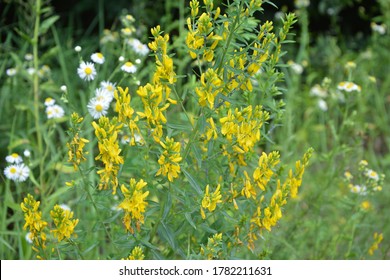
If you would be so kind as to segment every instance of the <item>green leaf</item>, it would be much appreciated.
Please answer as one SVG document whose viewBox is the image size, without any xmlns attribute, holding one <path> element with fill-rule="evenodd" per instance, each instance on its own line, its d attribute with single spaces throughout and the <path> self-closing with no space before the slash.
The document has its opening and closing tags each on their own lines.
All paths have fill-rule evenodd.
<svg viewBox="0 0 390 280">
<path fill-rule="evenodd" d="M 162 220 L 158 229 L 159 234 L 162 238 L 166 240 L 171 247 L 171 248 L 176 249 L 175 237 L 173 233 L 170 228 L 166 226 L 166 225 Z"/>
<path fill-rule="evenodd" d="M 193 188 L 198 194 L 203 194 L 203 192 L 199 184 L 195 179 L 195 178 L 192 177 L 190 173 L 189 173 L 183 168 L 182 170 L 184 174 L 188 180 L 190 184 Z"/>
<path fill-rule="evenodd" d="M 40 27 L 39 30 L 39 34 L 41 35 L 45 34 L 50 27 L 60 18 L 58 15 L 55 15 L 46 19 L 42 22 Z"/>
<path fill-rule="evenodd" d="M 192 221 L 191 213 L 187 212 L 184 214 L 186 219 L 192 227 L 196 230 L 197 228 L 193 220 Z"/>
</svg>

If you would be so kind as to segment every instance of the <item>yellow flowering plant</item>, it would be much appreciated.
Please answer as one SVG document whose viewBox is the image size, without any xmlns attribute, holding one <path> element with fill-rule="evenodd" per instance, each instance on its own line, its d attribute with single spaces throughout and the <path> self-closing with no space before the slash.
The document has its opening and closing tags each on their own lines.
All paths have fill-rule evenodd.
<svg viewBox="0 0 390 280">
<path fill-rule="evenodd" d="M 108 258 L 146 259 L 151 258 L 217 259 L 266 257 L 267 235 L 275 228 L 282 217 L 284 205 L 298 196 L 304 172 L 313 151 L 309 149 L 292 169 L 282 162 L 282 157 L 274 147 L 270 131 L 278 126 L 284 103 L 280 98 L 281 93 L 277 85 L 284 77 L 279 70 L 283 54 L 282 44 L 288 42 L 289 31 L 296 20 L 294 14 L 288 14 L 279 29 L 270 21 L 261 22 L 255 14 L 263 11 L 263 2 L 258 0 L 234 0 L 223 9 L 215 6 L 212 0 L 191 0 L 189 6 L 190 14 L 186 21 L 184 46 L 173 48 L 171 37 L 158 26 L 151 29 L 152 38 L 148 45 L 153 63 L 148 66 L 149 71 L 143 82 L 133 83 L 138 74 L 136 65 L 127 61 L 121 68 L 124 75 L 115 85 L 106 83 L 107 90 L 96 90 L 96 95 L 88 103 L 84 100 L 83 116 L 72 114 L 67 147 L 69 164 L 77 171 L 66 184 L 77 194 L 77 210 L 91 213 L 97 219 L 92 221 L 73 219 L 73 213 L 56 207 L 49 213 L 54 221 L 53 238 L 60 242 L 67 242 L 75 248 L 76 257 L 82 257 L 91 250 Z M 99 78 L 94 65 L 84 63 L 79 66 L 79 76 L 93 84 Z M 134 18 L 127 16 L 122 18 L 123 27 L 121 34 L 126 46 L 132 42 Z M 108 63 L 101 52 L 94 55 L 97 64 Z M 105 43 L 118 38 L 105 30 Z M 99 249 L 100 242 L 112 244 L 112 248 Z M 76 237 L 75 227 L 81 228 Z"/>
</svg>

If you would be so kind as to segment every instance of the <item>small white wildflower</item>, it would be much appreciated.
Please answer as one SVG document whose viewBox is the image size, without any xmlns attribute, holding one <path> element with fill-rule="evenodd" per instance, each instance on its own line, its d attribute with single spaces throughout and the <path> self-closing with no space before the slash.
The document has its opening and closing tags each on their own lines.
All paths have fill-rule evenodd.
<svg viewBox="0 0 390 280">
<path fill-rule="evenodd" d="M 310 90 L 310 95 L 312 96 L 316 96 L 322 98 L 328 97 L 327 96 L 328 94 L 326 90 L 322 88 L 319 84 L 315 84 Z"/>
<path fill-rule="evenodd" d="M 9 163 L 13 163 L 18 164 L 23 162 L 23 161 L 22 157 L 18 154 L 17 153 L 13 153 L 10 155 L 6 156 L 6 161 Z"/>
<path fill-rule="evenodd" d="M 25 151 L 24 149 L 24 153 L 23 151 L 24 156 L 28 158 L 29 157 L 31 156 L 31 152 L 30 151 L 26 149 Z"/>
<path fill-rule="evenodd" d="M 101 88 L 113 94 L 114 94 L 116 88 L 116 84 L 114 83 L 112 83 L 108 81 L 102 81 L 100 84 Z"/>
<path fill-rule="evenodd" d="M 35 69 L 32 67 L 28 67 L 30 68 L 26 68 L 28 69 L 26 70 L 28 74 L 32 76 L 35 72 Z"/>
<path fill-rule="evenodd" d="M 377 181 L 379 180 L 379 176 L 378 173 L 371 169 L 367 169 L 365 175 L 369 178 L 374 180 Z"/>
<path fill-rule="evenodd" d="M 76 46 L 74 49 L 75 51 L 79 53 L 80 51 L 81 53 L 82 48 L 80 46 Z"/>
<path fill-rule="evenodd" d="M 59 206 L 64 210 L 71 211 L 71 208 L 66 204 L 60 204 Z"/>
<path fill-rule="evenodd" d="M 137 67 L 135 65 L 130 62 L 126 62 L 123 66 L 122 64 L 121 70 L 128 73 L 135 73 L 137 69 Z"/>
<path fill-rule="evenodd" d="M 299 64 L 292 61 L 288 61 L 288 66 L 289 64 L 294 73 L 298 74 L 298 75 L 302 74 L 303 70 L 304 70 L 303 66 Z"/>
<path fill-rule="evenodd" d="M 126 59 L 122 56 L 121 56 L 117 59 L 121 62 L 122 62 Z"/>
<path fill-rule="evenodd" d="M 128 44 L 131 46 L 135 53 L 136 53 L 142 56 L 146 56 L 149 52 L 149 48 L 139 40 L 135 38 L 128 40 Z"/>
<path fill-rule="evenodd" d="M 26 180 L 28 178 L 30 170 L 27 166 L 22 163 L 23 164 L 14 164 L 9 166 L 5 168 L 4 173 L 7 178 L 14 181 L 18 182 L 22 182 Z"/>
<path fill-rule="evenodd" d="M 91 55 L 91 60 L 96 63 L 99 64 L 103 64 L 105 62 L 105 58 L 102 53 L 98 52 Z"/>
<path fill-rule="evenodd" d="M 367 190 L 366 186 L 354 185 L 351 184 L 349 185 L 351 192 L 356 193 L 362 195 L 367 195 Z"/>
<path fill-rule="evenodd" d="M 373 23 L 372 21 L 371 26 L 372 31 L 376 32 L 381 35 L 384 35 L 386 32 L 386 25 L 382 24 L 376 24 L 374 21 Z"/>
<path fill-rule="evenodd" d="M 6 70 L 6 74 L 10 77 L 15 76 L 17 74 L 17 70 L 14 68 L 10 68 Z"/>
<path fill-rule="evenodd" d="M 322 99 L 318 99 L 318 100 L 317 104 L 320 110 L 324 111 L 324 112 L 328 110 L 328 107 L 326 101 Z"/>
<path fill-rule="evenodd" d="M 33 55 L 31 53 L 27 53 L 27 55 L 26 53 L 24 57 L 26 61 L 32 61 L 33 59 Z"/>
<path fill-rule="evenodd" d="M 78 69 L 77 68 L 78 75 L 79 75 L 81 79 L 88 81 L 94 80 L 95 77 L 97 73 L 95 67 L 93 63 L 89 62 L 81 62 L 81 63 Z"/>
<path fill-rule="evenodd" d="M 114 92 L 113 91 L 109 91 L 104 88 L 99 88 L 95 90 L 95 98 L 101 100 L 109 105 L 109 103 L 113 100 L 114 96 Z"/>
<path fill-rule="evenodd" d="M 47 106 L 46 110 L 47 118 L 50 119 L 62 118 L 63 117 L 65 113 L 63 108 L 61 106 L 57 105 L 49 105 L 51 106 Z"/>
<path fill-rule="evenodd" d="M 102 98 L 98 98 L 94 97 L 89 102 L 87 106 L 89 112 L 94 119 L 98 119 L 101 117 L 106 115 L 109 106 L 109 102 L 108 104 L 107 101 Z"/>
<path fill-rule="evenodd" d="M 132 27 L 133 28 L 127 27 L 122 29 L 121 28 L 121 32 L 124 36 L 128 36 L 128 37 L 132 35 L 135 31 L 136 30 Z"/>
<path fill-rule="evenodd" d="M 348 92 L 356 91 L 360 92 L 361 91 L 361 87 L 353 82 L 343 81 L 344 82 L 340 82 L 337 87 L 340 91 L 341 90 Z"/>
<path fill-rule="evenodd" d="M 33 242 L 32 238 L 32 234 L 33 233 L 29 232 L 25 235 L 25 240 L 30 244 L 34 243 Z"/>
<path fill-rule="evenodd" d="M 44 103 L 46 107 L 47 106 L 51 106 L 55 104 L 55 100 L 53 98 L 49 97 L 47 98 L 46 98 Z"/>
<path fill-rule="evenodd" d="M 66 85 L 62 85 L 60 88 L 61 91 L 66 92 L 67 90 L 67 89 Z"/>
</svg>

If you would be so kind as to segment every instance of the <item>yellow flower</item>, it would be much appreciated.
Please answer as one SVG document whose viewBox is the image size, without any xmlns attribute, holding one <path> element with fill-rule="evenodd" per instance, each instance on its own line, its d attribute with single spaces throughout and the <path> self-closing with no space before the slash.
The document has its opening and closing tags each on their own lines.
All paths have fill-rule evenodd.
<svg viewBox="0 0 390 280">
<path fill-rule="evenodd" d="M 208 209 L 211 213 L 212 212 L 216 209 L 217 204 L 221 203 L 222 202 L 221 197 L 222 199 L 222 196 L 220 192 L 220 185 L 219 183 L 214 193 L 210 194 L 209 193 L 209 185 L 206 186 L 205 194 L 202 200 L 201 205 L 201 210 L 202 218 L 205 219 L 204 209 Z"/>
<path fill-rule="evenodd" d="M 70 238 L 73 233 L 74 235 L 74 229 L 80 220 L 76 219 L 72 219 L 74 213 L 68 210 L 64 210 L 61 206 L 57 205 L 55 205 L 53 210 L 50 211 L 50 215 L 53 220 L 56 227 L 57 228 L 50 231 L 53 232 L 53 236 L 57 238 L 59 242 L 65 238 Z"/>
<path fill-rule="evenodd" d="M 166 142 L 160 141 L 160 145 L 163 147 L 164 151 L 160 156 L 158 160 L 159 166 L 160 164 L 160 169 L 157 171 L 156 176 L 161 175 L 166 176 L 171 183 L 174 179 L 178 177 L 178 174 L 182 171 L 179 164 L 182 160 L 182 157 L 180 155 L 180 142 L 175 142 L 173 138 L 166 137 Z"/>
<path fill-rule="evenodd" d="M 111 185 L 113 190 L 112 193 L 115 194 L 118 184 L 118 180 L 117 175 L 119 171 L 120 165 L 124 163 L 124 158 L 120 155 L 121 149 L 119 148 L 118 133 L 122 126 L 122 125 L 118 123 L 116 118 L 114 118 L 110 121 L 107 117 L 104 116 L 100 118 L 98 123 L 95 122 L 91 123 L 95 130 L 95 135 L 97 136 L 98 140 L 99 155 L 94 158 L 103 162 L 104 168 L 97 171 L 100 177 L 99 189 L 108 189 Z"/>
<path fill-rule="evenodd" d="M 68 149 L 68 162 L 69 162 L 73 163 L 74 169 L 74 170 L 78 170 L 78 167 L 82 161 L 85 161 L 86 159 L 84 156 L 84 149 L 85 144 L 89 143 L 89 140 L 80 137 L 78 133 L 76 134 L 75 134 L 71 142 L 66 144 L 66 145 Z M 88 154 L 88 152 L 85 153 L 86 154 Z"/>
<path fill-rule="evenodd" d="M 124 196 L 124 200 L 117 206 L 125 211 L 125 215 L 123 219 L 123 223 L 127 231 L 134 233 L 133 225 L 133 221 L 135 222 L 137 230 L 140 231 L 140 225 L 144 223 L 144 215 L 145 209 L 148 204 L 145 200 L 148 195 L 149 195 L 149 191 L 143 192 L 143 188 L 148 184 L 141 179 L 137 182 L 134 178 L 130 178 L 130 187 L 128 188 L 124 185 L 121 186 L 121 191 Z"/>
<path fill-rule="evenodd" d="M 144 260 L 145 256 L 143 252 L 143 251 L 142 247 L 138 246 L 136 246 L 131 252 L 131 253 L 128 258 L 125 259 L 128 260 Z"/>
<path fill-rule="evenodd" d="M 383 239 L 383 235 L 382 233 L 378 234 L 379 233 L 375 232 L 373 238 L 374 236 L 374 241 L 373 243 L 368 250 L 369 255 L 372 256 L 377 249 L 379 248 L 379 244 L 381 243 Z"/>
<path fill-rule="evenodd" d="M 44 232 L 47 226 L 47 222 L 42 219 L 42 213 L 43 212 L 39 211 L 40 201 L 35 200 L 32 195 L 28 194 L 27 195 L 21 204 L 21 208 L 24 213 L 25 225 L 24 223 L 23 229 L 26 230 L 27 228 L 30 233 L 30 237 L 33 243 L 32 249 L 38 253 L 44 252 L 46 245 L 46 241 L 47 237 L 45 232 Z M 37 254 L 37 258 L 42 259 L 42 256 L 38 255 Z"/>
</svg>

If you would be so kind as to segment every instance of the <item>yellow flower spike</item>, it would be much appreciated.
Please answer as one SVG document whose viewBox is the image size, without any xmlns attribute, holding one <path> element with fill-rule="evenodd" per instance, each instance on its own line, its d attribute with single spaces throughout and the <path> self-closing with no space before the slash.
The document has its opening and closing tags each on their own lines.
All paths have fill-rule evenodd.
<svg viewBox="0 0 390 280">
<path fill-rule="evenodd" d="M 124 185 L 121 186 L 121 190 L 124 197 L 124 200 L 117 206 L 124 210 L 125 214 L 123 219 L 123 223 L 127 231 L 134 234 L 134 223 L 136 228 L 139 232 L 140 228 L 140 225 L 144 223 L 144 213 L 148 204 L 145 200 L 149 194 L 149 191 L 143 192 L 143 188 L 148 184 L 141 179 L 137 182 L 134 178 L 130 178 L 129 189 Z"/>
<path fill-rule="evenodd" d="M 373 243 L 368 250 L 369 255 L 372 256 L 377 249 L 378 251 L 379 245 L 382 241 L 383 239 L 383 235 L 381 232 L 379 235 L 376 231 L 374 234 L 374 241 Z"/>
</svg>

